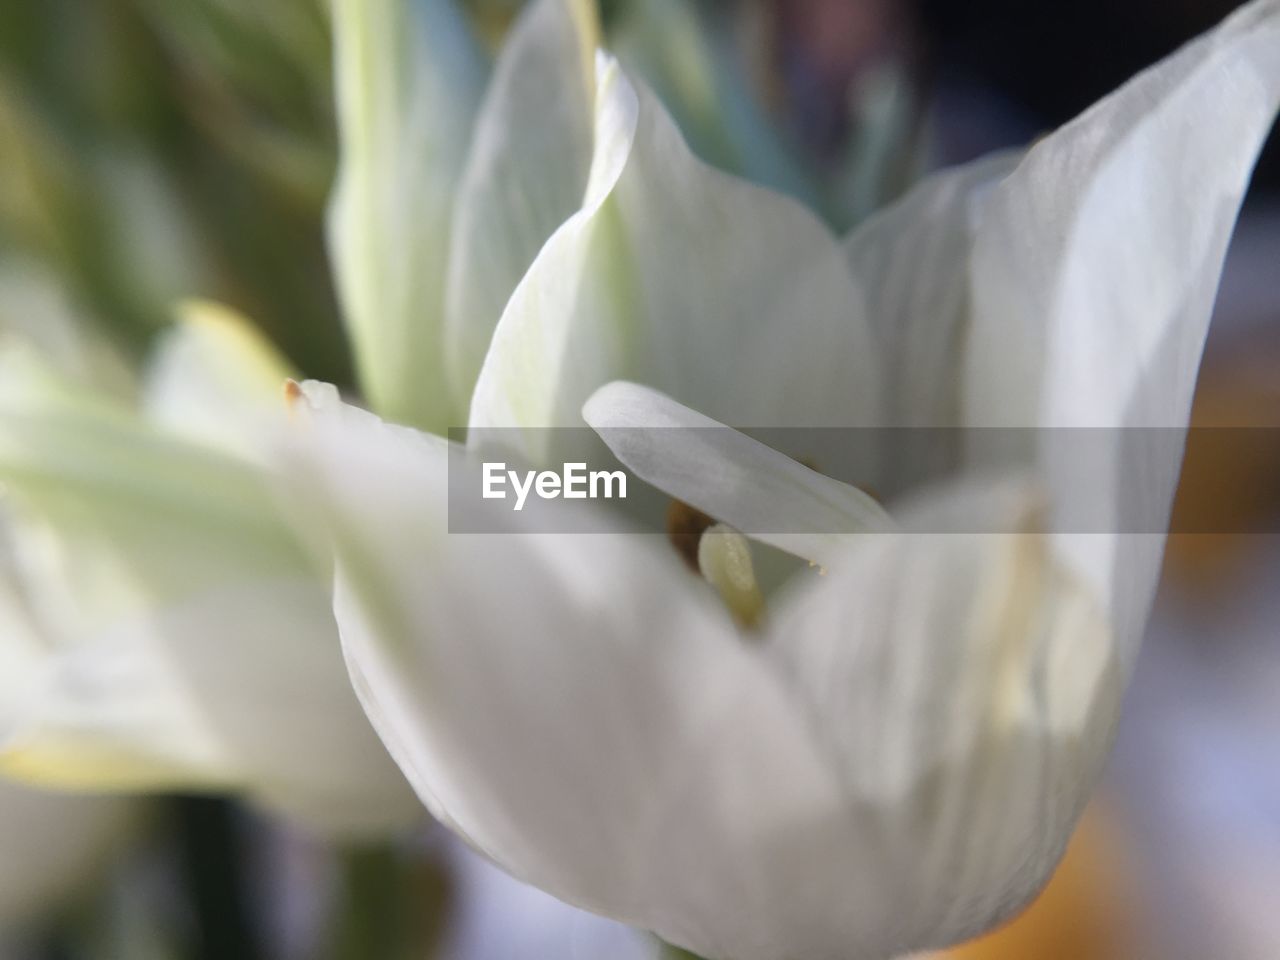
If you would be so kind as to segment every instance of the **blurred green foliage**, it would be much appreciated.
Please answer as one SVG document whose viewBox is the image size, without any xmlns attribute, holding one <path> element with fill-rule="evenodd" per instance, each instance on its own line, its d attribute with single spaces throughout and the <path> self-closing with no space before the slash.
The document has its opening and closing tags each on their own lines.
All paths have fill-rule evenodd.
<svg viewBox="0 0 1280 960">
<path fill-rule="evenodd" d="M 129 354 L 141 359 L 154 333 L 170 320 L 175 300 L 192 297 L 220 300 L 253 318 L 304 374 L 350 385 L 352 374 L 325 252 L 323 223 L 336 157 L 331 82 L 329 16 L 327 0 L 10 0 L 0 4 L 0 258 L 40 261 L 58 277 L 67 294 Z M 696 152 L 713 165 L 791 194 L 813 208 L 838 230 L 853 224 L 904 184 L 899 176 L 886 186 L 885 169 L 901 171 L 904 152 L 912 147 L 914 101 L 898 87 L 868 107 L 845 156 L 812 156 L 767 105 L 761 89 L 772 82 L 742 52 L 740 21 L 753 7 L 684 0 L 604 0 L 608 45 L 664 99 Z M 474 26 L 494 50 L 522 5 L 520 0 L 468 0 Z"/>
<path fill-rule="evenodd" d="M 223 300 L 249 314 L 309 374 L 347 381 L 349 372 L 324 254 L 321 223 L 335 152 L 330 103 L 328 30 L 319 0 L 275 0 L 267 5 L 240 0 L 44 0 L 0 5 L 0 253 L 15 252 L 46 261 L 119 344 L 139 355 L 168 316 L 174 299 L 198 295 Z"/>
</svg>

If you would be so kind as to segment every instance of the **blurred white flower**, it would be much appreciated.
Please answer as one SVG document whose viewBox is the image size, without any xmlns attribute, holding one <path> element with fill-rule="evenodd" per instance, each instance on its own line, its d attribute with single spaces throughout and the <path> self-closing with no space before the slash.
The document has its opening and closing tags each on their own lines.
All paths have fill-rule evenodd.
<svg viewBox="0 0 1280 960">
<path fill-rule="evenodd" d="M 1259 0 L 1019 157 L 1000 158 L 937 177 L 840 244 L 794 201 L 714 173 L 693 160 L 662 108 L 604 57 L 597 72 L 594 153 L 582 206 L 542 247 L 505 308 L 470 401 L 472 442 L 488 427 L 522 428 L 511 455 L 553 464 L 568 452 L 553 428 L 591 422 L 627 464 L 662 490 L 741 530 L 794 530 L 803 537 L 778 544 L 826 564 L 828 576 L 801 575 L 767 598 L 767 612 L 745 636 L 708 585 L 688 576 L 671 550 L 588 508 L 574 521 L 596 535 L 563 535 L 554 503 L 510 515 L 510 536 L 449 535 L 449 496 L 472 482 L 473 459 L 441 438 L 382 423 L 312 384 L 288 480 L 331 532 L 337 560 L 334 607 L 355 686 L 382 737 L 432 813 L 509 872 L 564 899 L 724 960 L 885 957 L 953 942 L 985 930 L 1028 902 L 1055 866 L 1109 749 L 1118 703 L 1146 622 L 1164 540 L 1160 534 L 1064 533 L 1084 494 L 1052 438 L 1056 427 L 1092 427 L 1115 439 L 1089 467 L 1118 509 L 1122 480 L 1143 477 L 1143 499 L 1167 517 L 1181 446 L 1125 444 L 1124 427 L 1183 427 L 1226 243 L 1255 158 L 1280 101 L 1280 2 Z M 953 479 L 890 505 L 897 532 L 832 541 L 833 522 L 884 526 L 873 501 L 727 429 L 716 447 L 691 446 L 689 429 L 634 447 L 625 426 L 705 425 L 706 421 L 755 425 L 1027 426 L 1017 461 L 993 482 L 981 447 L 939 451 Z M 438 370 L 400 349 L 401 383 L 438 382 Z M 888 449 L 877 464 L 896 489 L 916 475 Z M 740 543 L 701 560 L 704 572 L 741 554 Z M 406 244 L 363 267 L 390 270 Z M 991 533 L 929 535 L 954 523 Z"/>
<path fill-rule="evenodd" d="M 223 311 L 195 304 L 170 334 L 151 369 L 145 399 L 132 401 L 97 388 L 83 367 L 58 373 L 33 344 L 9 326 L 0 347 L 0 541 L 8 590 L 23 619 L 0 635 L 0 772 L 44 787 L 94 791 L 243 790 L 320 828 L 344 833 L 378 831 L 415 819 L 412 793 L 374 735 L 351 691 L 329 608 L 325 580 L 285 521 L 263 470 L 252 460 L 253 418 L 280 409 L 280 388 L 289 370 L 249 328 Z M 42 315 L 46 327 L 63 321 L 59 310 Z"/>
<path fill-rule="evenodd" d="M 114 399 L 82 365 L 49 364 L 50 348 L 40 323 L 11 327 L 0 361 L 0 481 L 5 485 L 18 571 L 40 644 L 22 660 L 21 705 L 6 705 L 0 730 L 0 770 L 32 783 L 71 788 L 125 790 L 208 789 L 240 791 L 330 831 L 363 833 L 395 827 L 422 811 L 353 697 L 334 630 L 327 585 L 295 535 L 261 468 L 263 438 L 284 410 L 279 397 L 289 366 L 242 318 L 212 304 L 192 304 L 156 349 L 139 399 L 122 387 Z M 338 95 L 344 135 L 343 167 L 334 205 L 334 255 L 366 395 L 392 415 L 443 428 L 451 409 L 442 356 L 451 356 L 454 386 L 470 383 L 506 296 L 545 239 L 579 202 L 590 158 L 596 24 L 589 0 L 541 0 L 519 21 L 497 64 L 485 103 L 478 102 L 489 67 L 451 0 L 352 2 L 335 3 Z M 468 319 L 446 329 L 445 252 L 455 250 L 452 312 Z M 84 336 L 62 323 L 73 346 Z"/>
<path fill-rule="evenodd" d="M 96 867 L 105 867 L 113 849 L 123 835 L 137 804 L 127 798 L 66 795 L 31 789 L 0 777 L 0 950 L 4 937 L 38 920 L 44 911 L 52 909 L 86 887 L 94 879 Z M 8 545 L 0 535 L 0 730 L 5 729 L 12 711 L 29 692 L 23 688 L 26 677 L 23 658 L 31 653 L 33 644 L 24 598 L 16 588 Z"/>
</svg>

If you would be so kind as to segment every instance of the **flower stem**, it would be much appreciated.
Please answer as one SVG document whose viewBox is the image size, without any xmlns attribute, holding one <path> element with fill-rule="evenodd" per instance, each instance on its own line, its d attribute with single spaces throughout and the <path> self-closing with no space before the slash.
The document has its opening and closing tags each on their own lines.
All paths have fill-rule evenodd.
<svg viewBox="0 0 1280 960">
<path fill-rule="evenodd" d="M 395 852 L 387 846 L 368 846 L 347 850 L 341 858 L 343 901 L 334 940 L 334 960 L 357 960 L 374 957 L 394 958 L 401 955 L 403 948 L 404 919 L 400 894 L 399 869 Z"/>
<path fill-rule="evenodd" d="M 388 845 L 372 845 L 347 849 L 342 855 L 343 903 L 334 934 L 333 960 L 424 960 L 435 955 L 448 911 L 449 896 L 448 879 L 440 864 L 431 859 L 421 859 Z"/>
<path fill-rule="evenodd" d="M 232 956 L 239 960 L 259 960 L 263 956 L 260 938 L 249 905 L 246 890 L 245 844 L 235 808 L 229 800 L 204 797 L 180 797 L 174 803 L 182 854 L 182 870 L 194 923 L 194 956 L 200 960 L 223 960 Z"/>
</svg>

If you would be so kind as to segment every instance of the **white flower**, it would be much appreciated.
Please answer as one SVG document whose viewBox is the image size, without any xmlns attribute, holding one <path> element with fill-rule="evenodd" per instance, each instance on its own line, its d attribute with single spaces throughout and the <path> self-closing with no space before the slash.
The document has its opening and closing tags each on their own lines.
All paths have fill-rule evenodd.
<svg viewBox="0 0 1280 960">
<path fill-rule="evenodd" d="M 385 830 L 416 818 L 412 794 L 371 729 L 351 691 L 332 620 L 324 577 L 285 520 L 263 468 L 251 458 L 253 434 L 245 422 L 281 409 L 279 389 L 288 371 L 262 340 L 227 313 L 196 305 L 171 334 L 152 368 L 146 400 L 132 403 L 55 373 L 31 346 L 11 334 L 0 348 L 0 559 L 11 615 L 0 635 L 0 773 L 53 789 L 127 792 L 200 789 L 240 790 L 322 829 L 348 834 Z M 45 326 L 62 321 L 55 300 L 48 299 Z"/>
<path fill-rule="evenodd" d="M 1144 498 L 1163 514 L 1176 481 L 1180 445 L 1135 451 L 1120 427 L 1184 427 L 1221 262 L 1251 167 L 1280 101 L 1280 2 L 1259 0 L 1027 152 L 936 177 L 840 245 L 793 201 L 717 174 L 694 161 L 659 106 L 605 58 L 598 73 L 595 148 L 584 204 L 543 246 L 502 314 L 470 404 L 473 441 L 488 427 L 517 427 L 516 452 L 539 464 L 562 459 L 566 434 L 542 429 L 591 422 L 638 474 L 734 527 L 779 515 L 801 538 L 781 545 L 826 562 L 826 577 L 803 573 L 767 598 L 767 611 L 745 635 L 708 585 L 688 575 L 669 546 L 589 508 L 574 523 L 600 532 L 567 536 L 556 503 L 510 514 L 510 536 L 449 534 L 476 459 L 442 439 L 381 423 L 313 386 L 290 477 L 294 490 L 330 528 L 337 560 L 334 607 L 355 686 L 382 737 L 430 810 L 509 872 L 571 902 L 645 928 L 708 957 L 743 960 L 879 958 L 953 942 L 984 930 L 1025 904 L 1054 866 L 1104 761 L 1158 571 L 1162 536 L 1062 533 L 1081 496 L 1048 427 L 1097 426 L 1116 439 L 1093 463 L 1101 490 L 1119 499 L 1121 478 L 1146 477 Z M 755 426 L 863 425 L 1028 426 L 1029 444 L 994 482 L 980 448 L 941 451 L 953 479 L 889 504 L 896 531 L 831 542 L 832 516 L 878 526 L 884 520 L 869 499 L 734 433 L 712 448 L 689 447 L 690 430 L 634 448 L 619 426 L 705 423 L 704 419 Z M 878 466 L 891 481 L 916 475 L 886 450 Z M 929 535 L 957 517 L 988 533 Z M 722 551 L 702 566 L 738 563 Z"/>
<path fill-rule="evenodd" d="M 0 939 L 78 891 L 93 878 L 94 867 L 103 866 L 138 808 L 135 801 L 121 797 L 76 796 L 35 790 L 0 777 Z M 25 689 L 27 657 L 37 655 L 38 640 L 31 635 L 29 615 L 22 594 L 16 587 L 8 546 L 0 537 L 0 730 L 5 728 L 11 713 L 30 691 Z"/>
<path fill-rule="evenodd" d="M 83 362 L 48 364 L 50 352 L 82 354 L 83 331 L 65 333 L 71 348 L 52 352 L 40 324 L 28 324 L 0 353 L 0 477 L 10 515 L 2 519 L 20 557 L 19 584 L 30 605 L 39 646 L 14 667 L 16 699 L 0 703 L 0 770 L 35 785 L 92 790 L 240 790 L 271 807 L 340 834 L 381 832 L 421 815 L 421 807 L 374 735 L 351 689 L 332 619 L 328 583 L 293 530 L 263 468 L 263 438 L 285 411 L 279 396 L 290 368 L 244 320 L 212 304 L 194 304 L 161 342 L 147 370 L 142 398 L 104 389 Z M 593 4 L 584 0 L 541 0 L 520 20 L 500 58 L 483 108 L 477 102 L 489 69 L 451 0 L 348 2 L 335 3 L 339 111 L 346 134 L 333 220 L 334 252 L 365 392 L 387 414 L 443 428 L 451 412 L 440 344 L 448 336 L 454 385 L 468 392 L 501 306 L 545 239 L 578 204 L 590 159 L 596 32 Z M 455 249 L 450 308 L 469 322 L 446 327 L 445 262 Z M 553 118 L 542 107 L 553 98 L 564 105 Z M 4 636 L 0 653 L 13 654 L 16 640 Z M 0 285 L 12 296 L 20 270 Z"/>
</svg>

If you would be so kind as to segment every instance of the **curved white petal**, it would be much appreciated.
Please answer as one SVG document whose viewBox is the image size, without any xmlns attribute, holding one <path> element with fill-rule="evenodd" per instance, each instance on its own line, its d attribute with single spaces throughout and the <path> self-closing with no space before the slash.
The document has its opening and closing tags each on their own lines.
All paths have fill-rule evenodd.
<svg viewBox="0 0 1280 960">
<path fill-rule="evenodd" d="M 746 426 L 873 424 L 878 420 L 879 374 L 872 338 L 840 247 L 813 215 L 791 200 L 711 170 L 695 159 L 658 103 L 644 87 L 633 87 L 612 60 L 601 60 L 596 119 L 596 152 L 586 203 L 546 244 L 512 297 L 496 331 L 473 397 L 471 427 L 526 427 L 522 450 L 533 463 L 548 459 L 552 444 L 563 436 L 539 428 L 581 425 L 581 406 L 595 389 L 616 378 L 642 381 L 721 421 Z"/>
<path fill-rule="evenodd" d="M 885 958 L 974 935 L 1020 907 L 1040 888 L 1060 853 L 1095 777 L 1114 722 L 1118 690 L 1107 623 L 1086 593 L 1056 565 L 1040 535 L 887 533 L 858 539 L 825 578 L 815 573 L 775 606 L 756 647 L 739 635 L 662 541 L 610 528 L 576 535 L 539 532 L 550 518 L 515 514 L 505 534 L 449 534 L 450 503 L 473 478 L 463 449 L 363 418 L 323 417 L 293 472 L 301 499 L 326 519 L 338 554 L 335 609 L 356 688 L 380 733 L 432 811 L 505 869 L 567 900 L 655 932 L 702 955 L 740 960 Z M 908 523 L 931 523 L 950 512 L 992 511 L 992 525 L 1030 524 L 1030 498 L 995 487 L 957 492 L 909 511 Z"/>
<path fill-rule="evenodd" d="M 346 320 L 353 343 L 362 389 L 371 402 L 387 416 L 443 432 L 451 424 L 442 343 L 444 288 L 454 198 L 488 68 L 454 0 L 333 0 L 336 90 L 342 159 L 330 214 L 330 248 Z"/>
<path fill-rule="evenodd" d="M 1109 529 L 1148 529 L 1166 522 L 1181 459 L 1181 435 L 1144 428 L 1185 428 L 1206 330 L 1229 237 L 1254 164 L 1280 104 L 1280 2 L 1254 0 L 1216 29 L 1140 76 L 1034 147 L 1016 171 L 991 192 L 975 242 L 971 267 L 973 322 L 963 378 L 964 420 L 971 426 L 1035 427 L 1026 444 L 1051 485 L 1055 521 L 1066 529 L 1078 515 L 1094 516 Z M 1056 545 L 1110 605 L 1130 660 L 1145 624 L 1162 552 L 1161 536 L 1061 535 Z M 1099 428 L 1082 476 L 1079 447 L 1064 428 Z"/>
<path fill-rule="evenodd" d="M 0 768 L 29 782 L 82 789 L 242 788 L 325 829 L 360 832 L 402 823 L 413 815 L 412 795 L 365 720 L 349 687 L 323 582 L 282 517 L 269 481 L 257 468 L 161 434 L 95 396 L 80 396 L 31 367 L 8 361 L 0 394 L 0 476 L 9 494 L 17 553 L 15 572 L 35 637 L 22 656 L 23 690 L 0 729 Z"/>
<path fill-rule="evenodd" d="M 0 934 L 11 932 L 77 894 L 94 879 L 95 870 L 107 866 L 114 843 L 125 833 L 134 805 L 129 799 L 58 794 L 34 790 L 0 779 Z"/>
<path fill-rule="evenodd" d="M 478 117 L 474 137 L 457 191 L 449 264 L 443 347 L 455 410 L 465 412 L 492 335 L 509 297 L 549 236 L 581 206 L 591 162 L 595 83 L 595 56 L 599 32 L 593 0 L 538 0 L 525 10 L 509 34 Z"/>
<path fill-rule="evenodd" d="M 355 683 L 377 728 L 433 812 L 510 872 L 571 902 L 649 929 L 711 957 L 775 960 L 812 938 L 812 925 L 830 923 L 822 908 L 850 893 L 835 862 L 851 869 L 861 855 L 835 780 L 763 659 L 743 643 L 708 587 L 688 574 L 663 540 L 615 530 L 578 535 L 511 531 L 504 534 L 449 535 L 446 503 L 451 458 L 445 444 L 382 426 L 349 422 L 320 442 L 293 474 L 334 530 L 338 562 L 335 608 Z"/>
<path fill-rule="evenodd" d="M 878 213 L 845 239 L 845 250 L 855 278 L 863 291 L 884 372 L 881 381 L 884 390 L 882 426 L 898 430 L 882 450 L 888 461 L 878 480 L 886 494 L 899 493 L 928 478 L 941 476 L 957 468 L 961 447 L 961 363 L 971 316 L 969 264 L 974 235 L 993 187 L 1018 165 L 1020 154 L 999 154 L 928 178 L 899 202 Z"/>
<path fill-rule="evenodd" d="M 1112 638 L 1103 611 L 1085 587 L 1053 559 L 1046 537 L 1035 530 L 1038 499 L 1035 489 L 996 483 L 977 488 L 943 489 L 898 518 L 912 532 L 862 537 L 821 576 L 802 582 L 776 608 L 769 648 L 841 773 L 864 840 L 863 857 L 847 884 L 863 881 L 860 897 L 850 897 L 845 916 L 831 908 L 849 938 L 846 956 L 882 957 L 956 942 L 984 931 L 1025 905 L 1047 880 L 1065 847 L 1110 747 L 1121 689 Z M 938 533 L 948 516 L 967 527 L 1028 532 Z M 793 956 L 838 956 L 838 939 L 829 939 L 828 951 Z"/>
<path fill-rule="evenodd" d="M 599 389 L 584 406 L 583 417 L 626 467 L 650 484 L 748 536 L 818 564 L 828 563 L 846 547 L 852 534 L 888 531 L 894 525 L 883 509 L 867 493 L 815 471 L 764 444 L 681 405 L 654 390 L 631 383 L 615 382 Z"/>
<path fill-rule="evenodd" d="M 586 960 L 661 960 L 662 947 L 645 933 L 574 908 L 533 887 L 518 882 L 485 859 L 455 842 L 448 847 L 451 876 L 457 892 L 456 905 L 440 955 L 461 960 L 495 960 L 512 956 L 525 960 L 565 960 L 566 956 Z"/>
<path fill-rule="evenodd" d="M 179 306 L 177 321 L 163 335 L 148 366 L 143 404 L 150 419 L 191 439 L 246 459 L 260 459 L 263 432 L 270 428 L 272 414 L 279 413 L 282 385 L 294 374 L 289 363 L 246 318 L 227 307 L 208 301 L 189 301 Z"/>
</svg>

